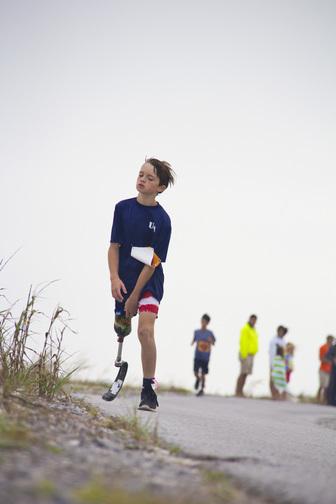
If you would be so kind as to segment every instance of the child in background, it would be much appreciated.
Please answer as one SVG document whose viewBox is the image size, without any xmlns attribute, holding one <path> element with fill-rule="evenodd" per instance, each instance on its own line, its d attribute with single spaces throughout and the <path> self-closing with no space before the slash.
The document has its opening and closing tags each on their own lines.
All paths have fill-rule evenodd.
<svg viewBox="0 0 336 504">
<path fill-rule="evenodd" d="M 276 393 L 273 399 L 277 399 L 286 400 L 286 390 L 287 386 L 286 375 L 286 365 L 284 353 L 284 348 L 277 344 L 276 354 L 273 360 L 271 373 L 272 375 L 272 381 L 274 385 Z"/>
<path fill-rule="evenodd" d="M 295 345 L 292 343 L 288 342 L 285 347 L 285 352 L 286 372 L 286 380 L 288 384 L 290 381 L 291 373 L 293 372 L 294 368 L 294 359 Z"/>
<path fill-rule="evenodd" d="M 209 363 L 212 347 L 215 343 L 216 339 L 212 331 L 207 329 L 210 319 L 209 314 L 203 314 L 201 321 L 201 329 L 195 330 L 193 339 L 191 345 L 196 344 L 194 363 L 194 374 L 196 379 L 195 386 L 195 390 L 198 390 L 200 385 L 202 385 L 196 396 L 202 396 L 204 392 L 206 375 L 209 373 Z"/>
</svg>

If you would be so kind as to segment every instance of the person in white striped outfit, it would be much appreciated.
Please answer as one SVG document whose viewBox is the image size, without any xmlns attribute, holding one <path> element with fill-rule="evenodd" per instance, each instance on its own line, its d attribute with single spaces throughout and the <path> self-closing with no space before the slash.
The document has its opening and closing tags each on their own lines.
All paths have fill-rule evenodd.
<svg viewBox="0 0 336 504">
<path fill-rule="evenodd" d="M 281 345 L 277 345 L 276 350 L 276 354 L 273 359 L 272 366 L 272 370 L 271 372 L 272 376 L 272 380 L 274 387 L 276 393 L 273 398 L 277 400 L 278 399 L 285 400 L 286 398 L 287 381 L 286 378 L 286 365 L 284 353 L 284 349 Z"/>
</svg>

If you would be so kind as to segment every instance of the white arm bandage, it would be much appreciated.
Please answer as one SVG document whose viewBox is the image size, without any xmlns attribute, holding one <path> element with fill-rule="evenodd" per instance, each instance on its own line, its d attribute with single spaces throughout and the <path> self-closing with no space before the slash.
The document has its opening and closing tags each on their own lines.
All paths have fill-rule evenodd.
<svg viewBox="0 0 336 504">
<path fill-rule="evenodd" d="M 154 267 L 157 267 L 160 263 L 161 262 L 159 258 L 155 253 L 154 249 L 151 247 L 132 247 L 131 252 L 131 257 L 132 257 L 146 265 Z"/>
</svg>

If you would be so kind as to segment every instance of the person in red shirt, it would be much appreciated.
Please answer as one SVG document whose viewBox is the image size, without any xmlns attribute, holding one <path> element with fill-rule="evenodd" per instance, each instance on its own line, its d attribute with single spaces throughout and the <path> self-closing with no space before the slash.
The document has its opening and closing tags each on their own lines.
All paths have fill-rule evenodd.
<svg viewBox="0 0 336 504">
<path fill-rule="evenodd" d="M 319 359 L 321 363 L 319 370 L 319 387 L 317 397 L 318 402 L 325 404 L 326 402 L 326 395 L 329 384 L 332 364 L 326 357 L 326 353 L 327 354 L 334 340 L 333 336 L 329 335 L 326 339 L 326 343 L 321 346 L 319 350 Z"/>
</svg>

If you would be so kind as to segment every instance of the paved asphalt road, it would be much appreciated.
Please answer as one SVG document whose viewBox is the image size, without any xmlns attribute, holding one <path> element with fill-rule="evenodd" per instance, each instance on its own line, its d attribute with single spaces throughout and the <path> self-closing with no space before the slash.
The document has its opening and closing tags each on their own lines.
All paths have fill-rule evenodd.
<svg viewBox="0 0 336 504">
<path fill-rule="evenodd" d="M 161 394 L 159 413 L 155 414 L 143 412 L 137 412 L 146 421 L 158 421 L 159 431 L 162 438 L 181 447 L 185 452 L 195 455 L 211 455 L 221 459 L 220 468 L 239 479 L 249 488 L 255 488 L 282 503 L 327 504 L 336 504 L 336 408 L 305 404 L 207 396 L 201 397 Z M 119 398 L 111 403 L 106 403 L 97 396 L 85 396 L 88 400 L 109 415 L 130 413 L 138 405 L 137 397 Z"/>
</svg>

